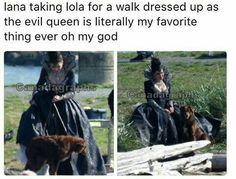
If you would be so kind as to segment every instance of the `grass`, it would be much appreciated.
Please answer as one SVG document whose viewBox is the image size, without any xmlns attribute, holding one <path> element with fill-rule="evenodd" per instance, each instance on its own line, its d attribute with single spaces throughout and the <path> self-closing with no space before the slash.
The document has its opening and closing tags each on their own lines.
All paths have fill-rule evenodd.
<svg viewBox="0 0 236 179">
<path fill-rule="evenodd" d="M 27 103 L 28 102 L 23 100 L 18 96 L 8 96 L 10 97 L 5 97 L 4 104 L 4 127 L 4 131 L 14 130 L 15 134 L 17 132 L 17 128 L 19 123 L 19 121 L 22 111 L 26 110 L 28 105 Z M 4 146 L 4 163 L 6 168 L 12 168 L 16 169 L 21 170 L 23 169 L 23 165 L 18 161 L 17 161 L 16 157 L 18 149 L 18 145 L 16 145 L 16 138 L 14 137 L 11 141 L 7 142 L 6 143 Z"/>
<path fill-rule="evenodd" d="M 161 52 L 156 51 L 155 53 L 154 51 L 154 56 L 159 56 L 160 58 L 167 57 L 189 57 L 200 58 L 204 58 L 209 57 L 209 52 L 207 51 L 170 51 L 172 52 L 164 51 L 166 52 L 160 51 Z M 137 52 L 135 51 L 129 51 L 125 52 L 126 51 L 118 53 L 118 59 L 129 59 L 133 58 L 137 56 Z M 214 57 L 220 58 L 223 54 L 224 57 L 224 52 L 220 51 L 216 51 L 218 52 L 214 52 Z"/>
<path fill-rule="evenodd" d="M 84 89 L 82 88 L 86 89 L 90 89 L 94 90 L 99 89 L 109 88 L 113 88 L 113 84 L 108 83 L 100 84 L 85 83 L 82 83 L 81 85 L 80 83 L 78 87 Z"/>
<path fill-rule="evenodd" d="M 226 63 L 221 61 L 213 62 L 215 61 L 205 62 L 191 62 L 171 61 L 166 64 L 172 75 L 172 83 L 173 99 L 180 104 L 186 104 L 194 106 L 198 111 L 206 115 L 216 117 L 222 119 L 222 124 L 221 129 L 216 139 L 216 143 L 205 150 L 216 152 L 217 153 L 226 152 Z M 143 75 L 143 71 L 149 64 L 149 62 L 141 62 L 143 63 L 129 64 L 118 64 L 118 119 L 120 124 L 118 137 L 119 149 L 121 151 L 127 151 L 142 147 L 142 145 L 136 136 L 135 131 L 129 132 L 133 130 L 128 124 L 132 114 L 134 107 L 138 103 L 146 102 L 144 93 L 143 84 L 145 80 Z"/>
<path fill-rule="evenodd" d="M 82 103 L 91 107 L 92 108 L 100 108 L 105 107 L 107 108 L 107 97 L 103 96 L 99 97 L 93 98 L 86 98 Z M 107 109 L 107 115 L 109 116 L 110 114 L 110 110 Z"/>
<path fill-rule="evenodd" d="M 6 97 L 4 101 L 4 111 L 5 109 L 4 118 L 4 131 L 13 130 L 17 128 L 19 120 L 21 116 L 22 111 L 25 111 L 29 105 L 27 101 L 22 100 L 19 96 L 8 96 L 10 97 Z"/>
<path fill-rule="evenodd" d="M 30 96 L 22 97 L 23 96 L 11 95 L 5 95 L 4 102 L 4 131 L 14 130 L 16 134 L 19 123 L 19 122 L 22 112 L 26 110 L 29 106 L 28 102 L 30 98 Z M 18 149 L 18 145 L 16 143 L 16 137 L 13 138 L 13 139 L 7 142 L 4 146 L 4 162 L 5 168 L 11 169 L 22 170 L 24 166 L 18 161 L 16 157 Z M 108 133 L 108 129 L 102 128 L 92 128 L 95 138 L 102 154 L 102 155 L 106 155 L 107 153 L 108 137 L 107 139 Z M 94 99 L 88 98 L 87 98 L 80 102 L 84 105 L 82 106 L 88 105 L 93 108 L 103 108 L 107 109 L 107 116 L 109 119 L 110 113 L 108 112 L 110 112 L 107 105 L 107 101 L 106 97 L 98 97 Z M 110 145 L 112 146 L 112 152 L 113 150 L 113 145 Z M 113 137 L 112 139 L 112 144 L 113 144 Z"/>
</svg>

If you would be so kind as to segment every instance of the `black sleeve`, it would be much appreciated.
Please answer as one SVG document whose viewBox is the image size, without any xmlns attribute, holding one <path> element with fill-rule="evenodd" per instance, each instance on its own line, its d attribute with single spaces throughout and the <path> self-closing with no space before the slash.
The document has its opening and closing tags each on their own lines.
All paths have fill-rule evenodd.
<svg viewBox="0 0 236 179">
<path fill-rule="evenodd" d="M 74 97 L 75 93 L 75 76 L 73 71 L 69 71 L 67 75 L 68 80 L 65 87 L 66 87 L 66 93 L 62 95 L 63 99 L 69 99 Z"/>
<path fill-rule="evenodd" d="M 75 87 L 75 76 L 73 71 L 69 71 L 67 75 L 68 79 L 67 84 L 69 91 L 73 91 L 74 93 Z"/>
<path fill-rule="evenodd" d="M 35 87 L 32 93 L 32 99 L 34 95 L 35 94 L 39 91 L 43 89 L 42 85 L 43 86 L 45 84 L 46 80 L 47 73 L 44 67 L 43 69 L 42 67 L 39 79 L 36 85 L 36 89 Z"/>
<path fill-rule="evenodd" d="M 44 85 L 46 81 L 47 72 L 46 71 L 43 67 L 40 74 L 40 77 L 38 81 L 36 87 L 37 85 L 37 89 L 40 85 Z"/>
<path fill-rule="evenodd" d="M 148 101 L 152 99 L 153 99 L 153 94 L 152 85 L 153 85 L 151 81 L 149 80 L 147 81 L 145 81 L 144 84 L 144 89 L 147 102 Z"/>
</svg>

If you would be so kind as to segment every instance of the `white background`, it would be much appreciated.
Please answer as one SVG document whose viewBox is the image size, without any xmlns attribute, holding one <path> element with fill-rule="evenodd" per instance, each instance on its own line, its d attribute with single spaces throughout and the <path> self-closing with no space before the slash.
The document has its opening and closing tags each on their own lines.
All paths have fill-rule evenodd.
<svg viewBox="0 0 236 179">
<path fill-rule="evenodd" d="M 139 17 L 145 17 L 162 16 L 162 13 L 127 13 L 123 12 L 121 13 L 89 12 L 81 13 L 77 12 L 71 13 L 67 12 L 59 15 L 54 12 L 48 13 L 35 13 L 3 12 L 3 0 L 1 0 L 0 8 L 1 14 L 0 28 L 1 32 L 0 41 L 1 39 L 0 58 L 1 58 L 0 65 L 0 100 L 0 109 L 1 133 L 3 137 L 4 122 L 4 68 L 4 51 L 46 51 L 50 50 L 77 51 L 134 51 L 140 50 L 161 51 L 227 51 L 227 157 L 228 161 L 226 178 L 232 178 L 235 174 L 235 134 L 235 100 L 236 90 L 235 83 L 235 66 L 236 54 L 235 41 L 236 33 L 235 24 L 236 8 L 234 0 L 185 0 L 189 3 L 215 3 L 219 4 L 219 11 L 214 13 L 205 12 L 199 13 L 191 12 L 177 13 L 173 12 L 163 13 L 164 16 L 169 18 L 186 16 L 195 17 L 198 21 L 198 26 L 192 27 L 185 27 L 153 28 L 149 29 L 136 27 L 131 29 L 114 27 L 104 28 L 82 28 L 75 27 L 49 29 L 56 33 L 69 30 L 77 32 L 96 32 L 119 31 L 119 38 L 118 42 L 110 42 L 101 44 L 94 42 L 90 44 L 86 42 L 35 42 L 28 44 L 21 42 L 5 42 L 3 38 L 3 32 L 9 30 L 14 31 L 17 27 L 4 28 L 3 19 L 6 16 L 12 16 L 22 18 L 26 16 L 33 17 L 41 16 L 45 17 L 56 17 L 60 16 L 64 18 L 73 18 L 76 16 L 94 16 L 100 15 L 116 17 L 120 16 Z M 1 146 L 0 149 L 0 175 L 4 177 L 4 143 L 2 137 L 0 137 Z M 49 28 L 35 27 L 29 27 L 25 28 L 21 27 L 25 32 L 47 32 Z M 93 3 L 114 3 L 131 2 L 128 0 L 107 0 L 105 1 L 97 0 Z M 164 1 L 150 0 L 150 2 L 158 3 L 165 2 L 175 2 L 179 3 L 183 0 L 168 0 Z M 6 0 L 8 2 L 16 2 L 21 3 L 30 1 L 22 0 L 20 1 Z M 67 1 L 65 0 L 53 1 L 54 3 Z M 135 0 L 142 3 L 146 2 L 146 0 Z M 77 2 L 84 3 L 89 1 L 79 1 Z M 115 76 L 115 87 L 116 85 L 117 77 Z M 30 0 L 33 2 L 39 1 L 37 0 Z M 76 1 L 74 0 L 67 0 L 70 2 Z M 120 177 L 113 177 L 114 178 L 122 178 Z M 115 68 L 116 75 L 117 69 Z M 13 176 L 10 178 L 16 178 Z"/>
</svg>

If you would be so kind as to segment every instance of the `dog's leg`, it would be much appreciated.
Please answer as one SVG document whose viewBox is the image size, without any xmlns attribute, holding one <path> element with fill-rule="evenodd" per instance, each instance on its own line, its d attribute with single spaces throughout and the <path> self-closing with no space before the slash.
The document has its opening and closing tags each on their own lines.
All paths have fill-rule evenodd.
<svg viewBox="0 0 236 179">
<path fill-rule="evenodd" d="M 55 168 L 54 164 L 52 163 L 50 163 L 49 166 L 49 174 L 52 175 L 56 175 Z"/>
<path fill-rule="evenodd" d="M 52 161 L 51 163 L 50 161 L 49 168 L 49 174 L 52 175 L 57 175 L 57 172 L 59 165 L 60 162 L 58 161 Z"/>
<path fill-rule="evenodd" d="M 203 132 L 202 131 L 201 140 L 209 140 L 209 139 L 208 135 Z"/>
<path fill-rule="evenodd" d="M 57 173 L 59 166 L 60 162 L 58 160 L 56 164 L 55 162 L 55 175 L 57 175 Z"/>
<path fill-rule="evenodd" d="M 193 141 L 197 141 L 196 133 L 196 129 L 194 125 L 191 127 L 191 131 L 192 139 Z"/>
<path fill-rule="evenodd" d="M 190 136 L 191 141 L 196 141 L 197 139 L 195 135 L 196 134 L 191 133 L 191 138 Z"/>
</svg>

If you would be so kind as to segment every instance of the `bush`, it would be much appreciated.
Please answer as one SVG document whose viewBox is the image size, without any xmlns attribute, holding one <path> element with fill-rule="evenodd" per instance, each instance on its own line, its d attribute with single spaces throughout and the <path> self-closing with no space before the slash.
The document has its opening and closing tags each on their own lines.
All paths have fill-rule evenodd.
<svg viewBox="0 0 236 179">
<path fill-rule="evenodd" d="M 118 128 L 118 150 L 119 152 L 123 152 L 130 151 L 130 150 L 142 148 L 143 146 L 139 138 L 138 139 L 137 131 L 133 128 L 132 124 L 128 123 L 122 123 L 124 124 L 120 124 Z"/>
</svg>

